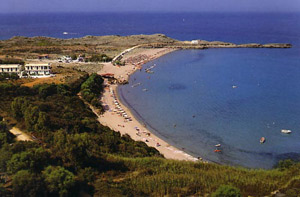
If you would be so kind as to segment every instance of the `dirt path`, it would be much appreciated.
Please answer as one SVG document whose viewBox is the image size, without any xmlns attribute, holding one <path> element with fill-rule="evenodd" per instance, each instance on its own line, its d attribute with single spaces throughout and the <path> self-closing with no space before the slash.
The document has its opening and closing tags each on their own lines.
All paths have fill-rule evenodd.
<svg viewBox="0 0 300 197">
<path fill-rule="evenodd" d="M 33 138 L 27 134 L 23 132 L 19 129 L 15 127 L 12 127 L 9 131 L 14 135 L 16 136 L 16 140 L 19 141 L 33 141 Z"/>
</svg>

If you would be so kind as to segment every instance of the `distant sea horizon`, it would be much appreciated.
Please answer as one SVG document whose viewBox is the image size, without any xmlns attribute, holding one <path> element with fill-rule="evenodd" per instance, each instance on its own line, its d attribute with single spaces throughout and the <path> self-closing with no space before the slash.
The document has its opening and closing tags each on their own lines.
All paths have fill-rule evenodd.
<svg viewBox="0 0 300 197">
<path fill-rule="evenodd" d="M 299 159 L 300 153 L 300 98 L 300 13 L 90 13 L 50 13 L 48 14 L 27 14 L 23 15 L 15 14 L 0 14 L 0 40 L 8 39 L 14 36 L 45 36 L 59 38 L 76 38 L 88 35 L 98 36 L 105 35 L 118 35 L 125 36 L 129 35 L 162 33 L 169 37 L 180 40 L 189 40 L 198 39 L 212 41 L 220 41 L 238 43 L 290 43 L 294 46 L 290 49 L 225 49 L 191 50 L 176 51 L 144 65 L 144 69 L 156 63 L 154 74 L 150 75 L 144 72 L 138 72 L 133 74 L 128 85 L 120 86 L 119 90 L 129 106 L 139 114 L 141 119 L 148 123 L 162 136 L 169 142 L 195 156 L 199 156 L 218 163 L 258 168 L 272 168 L 279 160 L 288 158 Z M 222 153 L 214 153 L 214 144 L 222 143 Z M 280 129 L 289 129 L 293 131 L 291 135 L 282 134 Z M 140 81 L 143 85 L 137 88 L 131 88 L 132 84 Z M 260 144 L 259 140 L 262 136 L 266 137 L 266 144 Z M 144 87 L 149 91 L 141 91 Z"/>
<path fill-rule="evenodd" d="M 152 34 L 161 33 L 172 38 L 180 40 L 188 40 L 199 39 L 211 41 L 215 41 L 234 42 L 239 44 L 253 42 L 280 42 L 281 40 L 275 37 L 268 36 L 268 41 L 264 35 L 264 38 L 242 35 L 233 38 L 229 33 L 234 33 L 238 35 L 242 33 L 256 34 L 261 32 L 252 31 L 255 26 L 260 30 L 265 23 L 269 23 L 270 26 L 274 25 L 282 25 L 281 29 L 294 24 L 286 24 L 286 22 L 300 24 L 296 21 L 300 16 L 300 12 L 283 12 L 279 13 L 271 12 L 267 13 L 259 12 L 194 12 L 190 13 L 186 12 L 124 12 L 120 13 L 114 12 L 89 13 L 85 12 L 60 12 L 56 13 L 0 13 L 0 29 L 1 27 L 0 38 L 2 40 L 9 39 L 15 36 L 24 36 L 28 37 L 43 36 L 58 38 L 76 38 L 90 35 L 94 36 L 115 35 L 125 36 L 143 34 Z M 230 28 L 224 29 L 225 24 Z M 227 32 L 231 27 L 231 32 Z M 63 34 L 63 32 L 68 32 L 68 34 Z M 287 22 L 286 19 L 292 19 Z M 290 35 L 296 37 L 298 35 Z M 199 25 L 203 26 L 200 29 Z M 278 19 L 282 20 L 276 21 Z"/>
</svg>

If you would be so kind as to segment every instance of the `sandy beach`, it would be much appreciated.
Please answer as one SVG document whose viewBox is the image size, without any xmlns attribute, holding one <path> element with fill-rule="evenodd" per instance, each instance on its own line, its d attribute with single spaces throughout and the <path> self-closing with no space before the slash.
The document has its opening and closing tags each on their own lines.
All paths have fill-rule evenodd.
<svg viewBox="0 0 300 197">
<path fill-rule="evenodd" d="M 107 126 L 116 131 L 119 131 L 122 135 L 127 134 L 133 139 L 137 141 L 144 141 L 148 146 L 155 147 L 165 158 L 169 159 L 184 160 L 193 161 L 197 161 L 198 159 L 173 146 L 172 146 L 165 141 L 156 136 L 134 117 L 130 110 L 126 106 L 121 103 L 116 90 L 118 85 L 110 85 L 106 82 L 107 87 L 105 89 L 102 99 L 103 105 L 107 106 L 106 107 L 106 111 L 102 115 L 98 115 L 98 119 L 103 125 Z M 117 79 L 123 79 L 128 80 L 129 76 L 134 72 L 139 69 L 141 69 L 142 65 L 152 60 L 174 51 L 175 49 L 164 48 L 154 49 L 142 49 L 138 48 L 125 55 L 122 61 L 126 61 L 126 66 L 114 66 L 110 63 L 104 64 L 103 69 L 97 74 L 113 73 Z"/>
</svg>

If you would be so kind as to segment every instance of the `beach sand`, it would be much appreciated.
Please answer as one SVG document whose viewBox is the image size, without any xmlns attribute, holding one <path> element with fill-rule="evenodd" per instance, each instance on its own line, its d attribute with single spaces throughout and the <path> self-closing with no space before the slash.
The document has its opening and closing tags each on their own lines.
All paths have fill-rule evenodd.
<svg viewBox="0 0 300 197">
<path fill-rule="evenodd" d="M 121 103 L 117 95 L 117 85 L 108 85 L 107 83 L 102 99 L 103 104 L 108 108 L 102 115 L 98 115 L 98 119 L 101 124 L 107 126 L 116 131 L 119 131 L 122 135 L 127 134 L 133 139 L 137 141 L 144 141 L 147 145 L 151 147 L 155 147 L 165 158 L 170 159 L 193 161 L 197 161 L 198 159 L 173 146 L 172 146 L 152 133 L 141 123 L 135 118 L 131 112 L 126 106 Z M 132 73 L 141 68 L 142 64 L 162 56 L 175 50 L 174 49 L 164 48 L 157 49 L 137 49 L 125 55 L 122 61 L 127 60 L 130 62 L 123 67 L 114 66 L 110 63 L 104 64 L 103 69 L 97 74 L 111 73 L 115 74 L 115 78 L 128 80 L 128 78 Z M 130 117 L 132 121 L 127 120 L 120 114 L 122 113 L 127 115 L 124 115 Z M 119 105 L 119 109 L 115 108 Z"/>
</svg>

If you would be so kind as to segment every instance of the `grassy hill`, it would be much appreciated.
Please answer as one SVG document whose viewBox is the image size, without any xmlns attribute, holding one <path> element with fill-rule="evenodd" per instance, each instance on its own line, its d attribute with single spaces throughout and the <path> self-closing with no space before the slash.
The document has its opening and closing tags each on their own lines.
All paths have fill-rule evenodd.
<svg viewBox="0 0 300 197">
<path fill-rule="evenodd" d="M 86 36 L 81 38 L 63 39 L 54 38 L 46 37 L 14 37 L 8 40 L 4 40 L 0 41 L 0 53 L 4 56 L 12 56 L 22 58 L 36 58 L 40 54 L 50 54 L 50 57 L 55 57 L 58 55 L 84 54 L 88 55 L 97 54 L 106 54 L 111 57 L 113 57 L 118 54 L 122 51 L 133 46 L 142 44 L 157 43 L 173 43 L 177 41 L 162 34 L 156 34 L 152 35 L 143 35 L 121 36 Z"/>
</svg>

